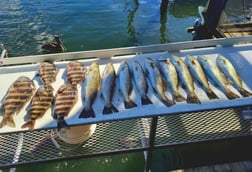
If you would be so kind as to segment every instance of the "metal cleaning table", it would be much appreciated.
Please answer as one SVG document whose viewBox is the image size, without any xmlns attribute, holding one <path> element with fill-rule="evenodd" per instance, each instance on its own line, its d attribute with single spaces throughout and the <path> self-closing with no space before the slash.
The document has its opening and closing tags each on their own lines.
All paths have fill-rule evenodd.
<svg viewBox="0 0 252 172">
<path fill-rule="evenodd" d="M 195 83 L 196 94 L 200 97 L 202 104 L 188 104 L 185 102 L 180 102 L 171 107 L 167 107 L 159 101 L 152 89 L 149 89 L 148 94 L 153 104 L 144 106 L 141 105 L 140 97 L 136 90 L 134 83 L 131 98 L 139 105 L 135 108 L 129 109 L 124 109 L 122 97 L 119 92 L 117 86 L 114 97 L 113 102 L 120 112 L 104 116 L 101 112 L 104 104 L 102 99 L 98 97 L 95 101 L 93 107 L 96 114 L 96 118 L 78 119 L 84 101 L 80 97 L 77 103 L 74 109 L 66 119 L 67 123 L 72 126 L 97 123 L 96 131 L 93 136 L 87 141 L 80 145 L 70 145 L 65 143 L 59 139 L 56 133 L 57 122 L 52 119 L 50 111 L 40 120 L 36 122 L 35 131 L 29 131 L 20 127 L 24 120 L 25 108 L 14 119 L 17 125 L 16 128 L 3 127 L 0 131 L 0 168 L 9 168 L 32 163 L 38 163 L 74 159 L 119 153 L 139 151 L 144 151 L 146 160 L 146 170 L 150 169 L 150 162 L 153 149 L 163 147 L 238 137 L 251 136 L 251 113 L 252 97 L 243 97 L 232 100 L 228 100 L 223 93 L 212 85 L 212 87 L 220 98 L 216 100 L 209 100 L 201 88 Z M 65 82 L 65 67 L 69 60 L 77 60 L 88 66 L 94 61 L 98 61 L 102 72 L 107 62 L 112 62 L 117 70 L 121 61 L 125 59 L 130 65 L 132 61 L 137 60 L 142 64 L 145 57 L 150 57 L 154 59 L 161 57 L 167 57 L 171 54 L 175 54 L 183 58 L 187 55 L 205 55 L 210 58 L 215 59 L 217 54 L 220 53 L 229 58 L 234 64 L 244 82 L 245 87 L 251 91 L 252 85 L 251 75 L 252 69 L 252 44 L 247 42 L 252 42 L 252 37 L 241 37 L 237 38 L 229 38 L 210 40 L 195 41 L 134 47 L 88 51 L 31 56 L 1 59 L 0 74 L 0 82 L 5 81 L 1 87 L 0 98 L 3 98 L 10 84 L 20 75 L 25 75 L 33 79 L 37 87 L 40 84 L 39 79 L 34 77 L 40 62 L 48 60 L 53 61 L 61 69 L 53 86 L 57 88 Z M 180 91 L 185 97 L 186 94 L 181 87 Z M 81 86 L 79 86 L 79 98 L 81 95 Z M 230 88 L 237 94 L 240 95 L 234 88 Z M 168 90 L 166 95 L 171 96 Z"/>
</svg>

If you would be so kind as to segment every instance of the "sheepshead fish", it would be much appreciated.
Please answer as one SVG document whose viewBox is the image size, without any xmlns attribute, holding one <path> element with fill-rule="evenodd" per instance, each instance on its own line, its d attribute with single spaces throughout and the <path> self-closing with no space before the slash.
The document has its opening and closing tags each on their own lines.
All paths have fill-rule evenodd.
<svg viewBox="0 0 252 172">
<path fill-rule="evenodd" d="M 60 69 L 53 64 L 54 63 L 46 62 L 42 62 L 39 67 L 38 73 L 43 84 L 48 87 L 52 89 L 53 89 L 51 84 L 54 82 L 55 82 L 57 74 L 58 74 L 59 70 Z"/>
<path fill-rule="evenodd" d="M 9 88 L 6 95 L 4 101 L 3 99 L 2 109 L 3 107 L 4 114 L 2 122 L 0 124 L 0 128 L 1 128 L 6 125 L 10 127 L 15 127 L 15 123 L 13 119 L 13 115 L 16 114 L 18 114 L 20 111 L 29 100 L 30 100 L 34 93 L 36 88 L 32 80 L 29 78 L 25 76 L 20 76 Z"/>
<path fill-rule="evenodd" d="M 132 90 L 132 86 L 130 72 L 128 64 L 126 61 L 122 61 L 119 67 L 118 71 L 119 85 L 119 89 L 123 96 L 124 100 L 124 105 L 126 109 L 132 108 L 137 106 L 130 98 L 130 93 Z"/>
<path fill-rule="evenodd" d="M 175 66 L 171 63 L 169 59 L 160 59 L 159 61 L 159 65 L 162 73 L 164 77 L 166 82 L 167 82 L 168 87 L 170 87 L 172 91 L 173 99 L 178 102 L 185 101 L 186 99 L 180 94 L 178 90 L 179 88 L 179 80 L 177 74 L 177 72 Z"/>
<path fill-rule="evenodd" d="M 92 105 L 100 88 L 101 77 L 100 74 L 99 66 L 98 62 L 93 62 L 90 66 L 87 73 L 86 80 L 86 84 L 84 89 L 85 93 L 84 98 L 84 107 L 81 113 L 80 114 L 79 118 L 82 118 L 95 117 L 95 114 L 93 110 Z"/>
<path fill-rule="evenodd" d="M 165 95 L 165 86 L 160 72 L 158 68 L 156 63 L 155 63 L 153 59 L 149 58 L 146 58 L 145 61 L 145 66 L 146 72 L 150 81 L 152 87 L 159 97 L 162 102 L 163 103 L 167 106 L 169 107 L 175 104 L 176 103 L 172 100 L 168 100 L 170 99 Z"/>
<path fill-rule="evenodd" d="M 241 77 L 240 76 L 236 71 L 234 67 L 230 61 L 225 57 L 224 56 L 219 54 L 216 59 L 216 62 L 217 66 L 220 70 L 228 79 L 232 81 L 232 83 L 237 90 L 239 91 L 242 96 L 247 97 L 252 95 L 252 93 L 243 88 L 242 81 Z"/>
<path fill-rule="evenodd" d="M 33 97 L 29 108 L 28 111 L 29 120 L 24 124 L 23 124 L 21 128 L 29 128 L 29 130 L 33 130 L 35 125 L 35 121 L 38 119 L 43 117 L 46 112 L 52 105 L 54 97 L 53 94 L 52 90 L 44 86 L 40 86 L 35 93 Z"/>
<path fill-rule="evenodd" d="M 173 55 L 170 58 L 171 62 L 173 63 L 175 67 L 181 82 L 182 82 L 183 87 L 186 89 L 188 95 L 186 100 L 188 104 L 189 103 L 192 103 L 201 104 L 200 100 L 199 99 L 195 93 L 194 82 L 192 77 L 188 68 L 184 62 L 180 57 Z"/>
<path fill-rule="evenodd" d="M 227 87 L 228 83 L 227 81 L 221 72 L 217 67 L 212 60 L 207 58 L 208 57 L 203 56 L 199 56 L 198 59 L 199 62 L 204 69 L 204 70 L 209 78 L 222 90 L 227 97 L 228 99 L 232 99 L 239 98 L 239 96 L 234 93 Z"/>
<path fill-rule="evenodd" d="M 87 69 L 81 62 L 77 61 L 72 61 L 68 63 L 66 67 L 67 79 L 68 83 L 73 84 L 71 85 L 76 85 L 81 83 L 85 78 L 85 75 L 87 71 Z"/>
<path fill-rule="evenodd" d="M 146 79 L 145 74 L 141 65 L 136 61 L 134 61 L 132 65 L 133 65 L 132 68 L 133 78 L 136 85 L 137 89 L 141 96 L 141 101 L 142 105 L 152 104 L 152 103 L 148 97 L 147 94 L 148 89 L 148 85 Z"/>
<path fill-rule="evenodd" d="M 218 99 L 217 95 L 214 93 L 209 84 L 207 78 L 203 69 L 197 59 L 190 55 L 188 55 L 185 60 L 185 62 L 187 65 L 192 75 L 197 81 L 204 90 L 209 98 L 210 99 Z"/>
<path fill-rule="evenodd" d="M 108 63 L 107 63 L 105 68 L 102 74 L 102 75 L 101 94 L 105 102 L 105 105 L 103 109 L 103 114 L 110 114 L 114 112 L 119 112 L 116 107 L 111 103 L 115 87 L 115 82 L 116 76 L 114 67 L 112 63 L 110 62 Z"/>
<path fill-rule="evenodd" d="M 53 117 L 57 120 L 58 124 L 57 125 L 59 131 L 61 128 L 68 127 L 68 125 L 64 119 L 70 112 L 76 103 L 78 98 L 77 91 L 77 87 L 70 84 L 63 84 L 65 85 L 61 85 L 57 91 L 55 96 L 54 109 Z"/>
</svg>

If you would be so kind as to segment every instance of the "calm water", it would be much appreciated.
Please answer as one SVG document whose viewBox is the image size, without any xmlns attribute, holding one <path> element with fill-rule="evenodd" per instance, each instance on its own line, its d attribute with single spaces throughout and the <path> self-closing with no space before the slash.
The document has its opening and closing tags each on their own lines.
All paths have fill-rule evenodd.
<svg viewBox="0 0 252 172">
<path fill-rule="evenodd" d="M 176 0 L 175 5 L 168 9 L 168 13 L 161 20 L 160 13 L 160 0 L 106 0 L 97 2 L 92 0 L 77 0 L 73 1 L 69 0 L 46 0 L 40 1 L 18 0 L 1 0 L 0 3 L 1 8 L 0 13 L 0 42 L 4 43 L 9 52 L 10 56 L 17 56 L 41 54 L 40 46 L 47 41 L 52 39 L 54 34 L 60 35 L 66 47 L 68 52 L 84 50 L 111 48 L 130 46 L 182 41 L 191 40 L 191 34 L 186 32 L 186 28 L 193 25 L 195 18 L 198 17 L 197 6 L 206 4 L 206 0 L 187 0 L 189 1 Z"/>
<path fill-rule="evenodd" d="M 17 0 L 0 0 L 0 43 L 4 43 L 11 57 L 29 55 L 41 54 L 41 45 L 47 41 L 52 39 L 54 34 L 59 34 L 66 47 L 68 52 L 109 48 L 143 45 L 192 40 L 192 35 L 186 32 L 186 28 L 192 26 L 195 19 L 198 17 L 197 6 L 206 4 L 206 0 L 177 0 L 168 10 L 166 15 L 160 16 L 160 0 L 103 0 L 105 1 L 81 0 L 45 0 L 41 1 Z M 142 152 L 141 153 L 127 154 L 103 157 L 74 161 L 54 163 L 18 168 L 17 171 L 27 171 L 31 170 L 40 171 L 82 171 L 85 169 L 90 172 L 95 171 L 143 171 L 144 167 L 144 160 Z"/>
</svg>

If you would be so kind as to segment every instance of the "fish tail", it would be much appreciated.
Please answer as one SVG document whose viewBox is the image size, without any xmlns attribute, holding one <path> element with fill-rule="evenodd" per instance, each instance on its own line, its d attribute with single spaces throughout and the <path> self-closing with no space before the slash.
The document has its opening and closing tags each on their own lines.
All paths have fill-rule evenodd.
<svg viewBox="0 0 252 172">
<path fill-rule="evenodd" d="M 69 126 L 66 122 L 63 115 L 59 116 L 59 118 L 57 120 L 57 128 L 59 132 L 62 128 L 69 128 Z"/>
<path fill-rule="evenodd" d="M 186 100 L 188 104 L 189 103 L 192 103 L 201 104 L 201 103 L 199 99 L 195 93 L 193 92 L 194 93 L 189 93 Z"/>
<path fill-rule="evenodd" d="M 137 106 L 133 101 L 129 99 L 128 101 L 124 101 L 124 102 L 125 109 L 134 108 L 132 107 L 137 107 Z"/>
<path fill-rule="evenodd" d="M 103 110 L 103 114 L 110 114 L 114 112 L 117 113 L 115 112 L 119 112 L 117 108 L 112 104 L 108 105 L 105 105 Z"/>
<path fill-rule="evenodd" d="M 183 96 L 179 93 L 178 92 L 173 95 L 173 99 L 178 102 L 185 101 L 186 100 L 184 96 Z"/>
<path fill-rule="evenodd" d="M 210 89 L 206 91 L 206 93 L 209 99 L 219 99 L 219 97 L 213 92 L 214 91 Z"/>
<path fill-rule="evenodd" d="M 90 117 L 94 118 L 95 116 L 95 114 L 91 106 L 90 108 L 85 107 L 82 111 L 79 116 L 79 118 L 89 118 Z"/>
<path fill-rule="evenodd" d="M 142 105 L 145 105 L 152 104 L 151 100 L 147 97 L 149 96 L 143 96 L 145 97 L 141 97 L 141 101 Z"/>
<path fill-rule="evenodd" d="M 6 125 L 10 127 L 15 128 L 15 126 L 16 126 L 14 121 L 12 115 L 7 115 L 9 116 L 4 116 L 0 124 L 0 128 L 4 127 Z"/>
<path fill-rule="evenodd" d="M 226 95 L 228 99 L 232 100 L 233 99 L 239 98 L 239 96 L 234 93 L 230 90 L 226 90 L 225 92 L 225 96 Z"/>
<path fill-rule="evenodd" d="M 162 100 L 161 101 L 168 107 L 175 105 L 177 103 L 173 100 L 171 100 L 166 97 L 167 98 L 162 98 Z"/>
<path fill-rule="evenodd" d="M 243 88 L 240 88 L 239 90 L 240 94 L 244 97 L 248 97 L 252 95 L 252 93 Z"/>
<path fill-rule="evenodd" d="M 35 120 L 28 120 L 26 123 L 21 126 L 21 128 L 28 128 L 29 130 L 33 130 L 35 125 Z"/>
</svg>

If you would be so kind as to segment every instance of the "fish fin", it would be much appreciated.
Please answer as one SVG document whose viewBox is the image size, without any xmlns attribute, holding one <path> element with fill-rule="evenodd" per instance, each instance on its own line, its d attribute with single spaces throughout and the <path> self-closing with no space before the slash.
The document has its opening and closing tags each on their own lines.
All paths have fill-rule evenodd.
<svg viewBox="0 0 252 172">
<path fill-rule="evenodd" d="M 29 130 L 33 130 L 35 125 L 35 120 L 28 120 L 26 123 L 21 126 L 21 128 L 28 128 Z"/>
<path fill-rule="evenodd" d="M 209 99 L 219 99 L 219 97 L 213 92 L 214 91 L 210 89 L 206 91 L 206 93 Z"/>
<path fill-rule="evenodd" d="M 114 112 L 119 112 L 117 108 L 112 104 L 108 105 L 110 106 L 104 106 L 103 113 L 105 115 L 110 114 Z"/>
<path fill-rule="evenodd" d="M 201 104 L 201 103 L 199 99 L 195 93 L 193 92 L 194 93 L 189 93 L 186 100 L 188 104 L 189 103 L 192 103 Z"/>
<path fill-rule="evenodd" d="M 141 97 L 141 101 L 142 105 L 145 105 L 152 104 L 151 100 L 147 97 L 149 96 L 144 96 L 146 97 Z"/>
<path fill-rule="evenodd" d="M 162 103 L 163 103 L 168 107 L 172 106 L 176 104 L 176 102 L 167 98 L 163 99 L 161 99 Z"/>
<path fill-rule="evenodd" d="M 179 93 L 178 92 L 173 95 L 173 99 L 177 102 L 185 101 L 186 100 L 184 96 L 183 96 Z"/>
<path fill-rule="evenodd" d="M 12 128 L 16 128 L 14 127 L 16 126 L 12 116 L 10 115 L 6 116 L 4 116 L 1 123 L 0 124 L 0 128 L 4 127 L 6 125 Z"/>
<path fill-rule="evenodd" d="M 85 107 L 82 111 L 79 116 L 79 118 L 87 118 L 91 117 L 94 118 L 95 116 L 95 114 L 92 108 L 91 106 L 91 108 L 87 108 Z"/>
<path fill-rule="evenodd" d="M 240 88 L 239 90 L 240 94 L 244 97 L 247 97 L 252 95 L 252 93 L 243 88 Z"/>
<path fill-rule="evenodd" d="M 134 108 L 132 107 L 137 107 L 137 105 L 131 100 L 127 100 L 129 101 L 124 101 L 124 102 L 125 109 Z"/>
<path fill-rule="evenodd" d="M 226 90 L 228 91 L 225 91 L 225 95 L 226 95 L 228 99 L 232 100 L 233 99 L 239 98 L 239 96 L 234 93 L 230 90 Z"/>
<path fill-rule="evenodd" d="M 66 122 L 64 118 L 64 115 L 59 115 L 58 119 L 57 120 L 57 130 L 59 131 L 63 128 L 69 128 L 69 126 Z"/>
</svg>

